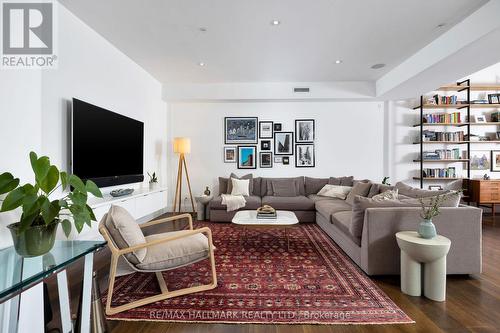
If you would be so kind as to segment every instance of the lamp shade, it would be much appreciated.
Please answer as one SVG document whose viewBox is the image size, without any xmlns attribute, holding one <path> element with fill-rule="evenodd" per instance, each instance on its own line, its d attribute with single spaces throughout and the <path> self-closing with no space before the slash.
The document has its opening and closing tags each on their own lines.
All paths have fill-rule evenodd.
<svg viewBox="0 0 500 333">
<path fill-rule="evenodd" d="M 174 152 L 175 153 L 185 154 L 190 153 L 191 149 L 190 139 L 185 137 L 176 137 L 173 142 Z"/>
</svg>

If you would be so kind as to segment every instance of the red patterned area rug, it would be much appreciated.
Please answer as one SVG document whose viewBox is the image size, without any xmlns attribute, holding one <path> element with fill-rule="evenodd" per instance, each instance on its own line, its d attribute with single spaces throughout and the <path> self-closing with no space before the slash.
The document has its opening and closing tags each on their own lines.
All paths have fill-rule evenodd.
<svg viewBox="0 0 500 333">
<path fill-rule="evenodd" d="M 411 319 L 355 265 L 331 239 L 315 224 L 302 224 L 289 230 L 290 246 L 288 251 L 283 229 L 247 230 L 244 243 L 240 237 L 243 231 L 233 224 L 219 223 L 197 223 L 196 227 L 209 226 L 213 232 L 218 278 L 218 287 L 212 290 L 165 300 L 107 317 L 111 320 L 124 320 L 180 322 L 278 324 L 377 324 L 414 323 Z M 113 300 L 113 307 L 159 293 L 160 289 L 154 274 L 137 273 L 118 278 Z M 169 289 L 173 290 L 211 281 L 208 259 L 193 265 L 163 273 Z"/>
</svg>

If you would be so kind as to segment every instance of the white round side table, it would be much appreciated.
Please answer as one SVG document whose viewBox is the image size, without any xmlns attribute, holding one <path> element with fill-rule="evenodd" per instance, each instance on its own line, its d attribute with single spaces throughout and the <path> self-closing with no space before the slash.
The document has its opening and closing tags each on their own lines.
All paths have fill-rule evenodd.
<svg viewBox="0 0 500 333">
<path fill-rule="evenodd" d="M 198 204 L 197 207 L 197 220 L 201 221 L 209 218 L 208 213 L 207 211 L 206 213 L 206 207 L 209 202 L 213 199 L 213 195 L 199 195 L 201 196 L 196 196 L 195 198 Z"/>
<path fill-rule="evenodd" d="M 451 242 L 448 238 L 439 235 L 432 239 L 425 239 L 420 237 L 417 232 L 411 231 L 404 231 L 396 233 L 397 242 L 401 250 L 401 289 L 403 293 L 413 296 L 420 296 L 422 287 L 421 275 L 422 267 L 424 272 L 424 279 L 423 283 L 424 289 L 424 295 L 428 298 L 435 301 L 444 301 L 446 294 L 446 256 L 450 248 Z"/>
</svg>

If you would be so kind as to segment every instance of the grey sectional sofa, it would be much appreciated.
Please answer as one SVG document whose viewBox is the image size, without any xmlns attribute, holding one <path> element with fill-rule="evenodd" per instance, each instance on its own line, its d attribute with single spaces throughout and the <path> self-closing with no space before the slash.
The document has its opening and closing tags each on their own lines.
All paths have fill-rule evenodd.
<svg viewBox="0 0 500 333">
<path fill-rule="evenodd" d="M 316 222 L 343 250 L 359 267 L 369 275 L 400 274 L 399 251 L 395 237 L 395 232 L 407 230 L 416 230 L 421 220 L 419 207 L 414 206 L 383 207 L 365 208 L 359 233 L 353 232 L 353 205 L 345 200 L 315 195 L 326 184 L 353 186 L 356 181 L 352 177 L 330 178 L 312 178 L 306 177 L 284 178 L 252 178 L 252 195 L 248 197 L 245 209 L 255 209 L 266 203 L 277 209 L 294 211 L 301 223 Z M 458 207 L 441 208 L 441 214 L 433 220 L 439 233 L 451 239 L 452 243 L 447 259 L 448 274 L 477 274 L 482 272 L 482 228 L 482 211 L 478 208 L 462 205 Z M 219 195 L 212 200 L 209 205 L 211 222 L 230 222 L 235 213 L 226 211 Z M 287 180 L 297 185 L 296 196 L 275 196 L 272 185 L 273 180 Z M 425 197 L 437 193 L 412 188 L 403 184 L 397 184 L 400 194 L 409 197 Z M 389 188 L 380 184 L 372 184 L 365 196 L 371 197 Z M 219 193 L 227 193 L 228 178 L 219 178 Z"/>
</svg>

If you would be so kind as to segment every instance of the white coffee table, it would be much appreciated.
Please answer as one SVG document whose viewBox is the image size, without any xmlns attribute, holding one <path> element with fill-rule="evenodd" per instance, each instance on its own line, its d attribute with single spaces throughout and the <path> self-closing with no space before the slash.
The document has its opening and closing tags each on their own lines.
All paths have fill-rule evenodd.
<svg viewBox="0 0 500 333">
<path fill-rule="evenodd" d="M 284 229 L 284 234 L 287 241 L 287 247 L 289 251 L 289 244 L 288 228 L 292 227 L 299 223 L 299 222 L 294 212 L 288 211 L 282 211 L 280 210 L 276 211 L 277 215 L 277 219 L 258 219 L 256 210 L 244 210 L 236 213 L 232 220 L 232 223 L 237 225 L 243 227 L 243 235 L 242 239 L 245 240 L 246 233 L 246 229 L 251 228 L 280 228 Z"/>
</svg>

